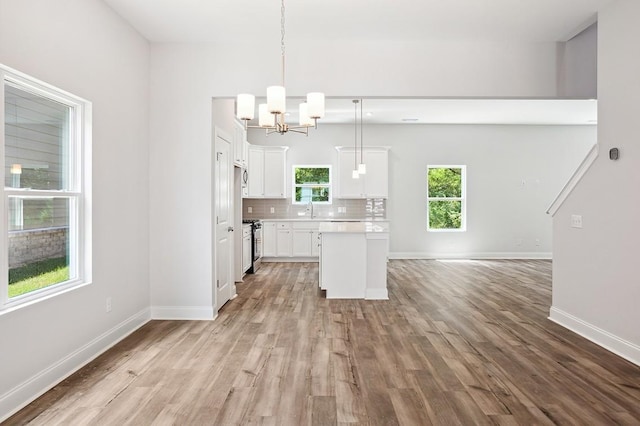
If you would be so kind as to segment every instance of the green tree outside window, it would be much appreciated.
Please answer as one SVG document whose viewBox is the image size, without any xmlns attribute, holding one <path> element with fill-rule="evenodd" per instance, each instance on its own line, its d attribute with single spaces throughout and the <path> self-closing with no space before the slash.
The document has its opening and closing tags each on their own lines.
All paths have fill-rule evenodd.
<svg viewBox="0 0 640 426">
<path fill-rule="evenodd" d="M 293 169 L 294 180 L 293 185 L 293 204 L 307 204 L 310 202 L 327 204 L 331 203 L 331 170 L 330 166 L 294 166 Z"/>
<path fill-rule="evenodd" d="M 465 230 L 464 206 L 465 196 L 464 186 L 465 182 L 465 166 L 428 166 L 427 175 L 428 201 L 428 230 Z"/>
</svg>

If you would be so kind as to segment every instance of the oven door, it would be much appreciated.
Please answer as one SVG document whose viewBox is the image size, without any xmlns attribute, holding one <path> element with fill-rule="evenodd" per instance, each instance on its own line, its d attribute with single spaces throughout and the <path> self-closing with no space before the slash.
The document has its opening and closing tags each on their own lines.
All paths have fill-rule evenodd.
<svg viewBox="0 0 640 426">
<path fill-rule="evenodd" d="M 253 260 L 255 262 L 262 258 L 262 227 L 258 224 L 254 224 L 253 231 L 253 248 L 252 246 Z"/>
</svg>

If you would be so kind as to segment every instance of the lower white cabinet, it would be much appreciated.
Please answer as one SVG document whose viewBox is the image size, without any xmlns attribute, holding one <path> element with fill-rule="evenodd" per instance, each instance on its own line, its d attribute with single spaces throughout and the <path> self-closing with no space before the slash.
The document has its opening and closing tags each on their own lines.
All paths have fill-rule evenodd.
<svg viewBox="0 0 640 426">
<path fill-rule="evenodd" d="M 252 261 L 252 244 L 251 225 L 243 225 L 242 230 L 243 234 L 242 247 L 242 262 L 243 272 L 245 272 L 251 267 Z"/>
<path fill-rule="evenodd" d="M 276 232 L 276 257 L 292 257 L 292 241 L 291 228 L 290 223 L 286 222 L 277 223 Z"/>
<path fill-rule="evenodd" d="M 318 246 L 319 242 L 319 235 L 318 231 L 319 227 L 319 222 L 305 222 L 303 223 L 293 223 L 292 245 L 293 256 L 306 257 L 317 257 L 319 254 Z"/>
<path fill-rule="evenodd" d="M 277 239 L 276 226 L 276 222 L 263 221 L 263 253 L 262 253 L 264 257 L 276 257 L 276 245 Z"/>
<path fill-rule="evenodd" d="M 275 222 L 263 221 L 263 233 L 264 245 L 263 256 L 268 257 L 319 257 L 319 235 L 318 231 L 320 222 L 310 221 L 281 221 Z"/>
</svg>

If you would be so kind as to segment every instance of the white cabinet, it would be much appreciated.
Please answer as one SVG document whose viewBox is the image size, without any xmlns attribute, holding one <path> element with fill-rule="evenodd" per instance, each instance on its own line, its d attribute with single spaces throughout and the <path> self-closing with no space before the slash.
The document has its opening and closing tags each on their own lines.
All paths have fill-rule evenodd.
<svg viewBox="0 0 640 426">
<path fill-rule="evenodd" d="M 286 175 L 286 151 L 289 147 L 265 147 L 253 145 L 248 145 L 248 198 L 286 198 L 286 193 L 285 177 Z"/>
<path fill-rule="evenodd" d="M 242 230 L 242 237 L 243 235 L 242 244 L 242 264 L 243 272 L 245 272 L 251 267 L 252 261 L 252 244 L 251 225 L 243 225 Z"/>
<path fill-rule="evenodd" d="M 277 240 L 276 235 L 276 222 L 268 222 L 264 221 L 263 224 L 263 257 L 272 257 L 276 256 L 276 244 Z"/>
<path fill-rule="evenodd" d="M 277 222 L 263 221 L 263 236 L 264 246 L 263 255 L 266 257 L 319 257 L 319 221 L 275 221 Z"/>
<path fill-rule="evenodd" d="M 317 257 L 319 252 L 318 247 L 319 242 L 318 237 L 319 222 L 293 222 L 292 239 L 292 255 L 295 257 Z"/>
<path fill-rule="evenodd" d="M 248 197 L 264 197 L 264 150 L 260 147 L 249 145 L 248 152 Z"/>
<path fill-rule="evenodd" d="M 234 164 L 240 167 L 247 167 L 247 133 L 243 123 L 235 120 L 234 133 Z"/>
<path fill-rule="evenodd" d="M 387 279 L 387 268 L 389 233 L 387 224 L 347 223 L 328 223 L 321 224 L 321 247 L 319 271 L 319 284 L 321 289 L 326 290 L 327 299 L 337 298 L 342 299 L 358 298 L 384 300 L 388 300 Z"/>
<path fill-rule="evenodd" d="M 292 236 L 290 223 L 286 222 L 277 223 L 276 232 L 276 257 L 292 257 Z"/>
<path fill-rule="evenodd" d="M 388 198 L 388 153 L 389 149 L 385 147 L 372 147 L 364 148 L 363 157 L 366 165 L 367 173 L 354 180 L 352 173 L 355 164 L 360 163 L 360 151 L 355 151 L 354 148 L 342 147 L 337 147 L 338 154 L 337 181 L 335 194 L 336 198 Z"/>
<path fill-rule="evenodd" d="M 264 198 L 285 198 L 286 191 L 285 180 L 286 152 L 286 148 L 273 148 L 267 147 L 264 152 Z"/>
</svg>

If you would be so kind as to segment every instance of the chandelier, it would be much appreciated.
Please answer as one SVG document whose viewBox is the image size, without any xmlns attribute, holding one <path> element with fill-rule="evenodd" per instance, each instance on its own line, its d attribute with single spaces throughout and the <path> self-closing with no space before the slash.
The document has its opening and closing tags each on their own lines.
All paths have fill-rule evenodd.
<svg viewBox="0 0 640 426">
<path fill-rule="evenodd" d="M 290 131 L 307 135 L 310 127 L 317 128 L 317 119 L 324 117 L 325 101 L 324 93 L 317 92 L 307 93 L 306 102 L 299 104 L 299 125 L 290 125 L 285 122 L 286 105 L 285 74 L 285 11 L 284 0 L 281 0 L 281 86 L 273 86 L 267 87 L 267 102 L 258 106 L 258 125 L 248 125 L 248 121 L 253 119 L 255 115 L 255 96 L 251 94 L 237 94 L 236 117 L 245 122 L 245 128 L 259 128 L 266 129 L 267 135 L 274 133 L 284 134 Z"/>
</svg>

